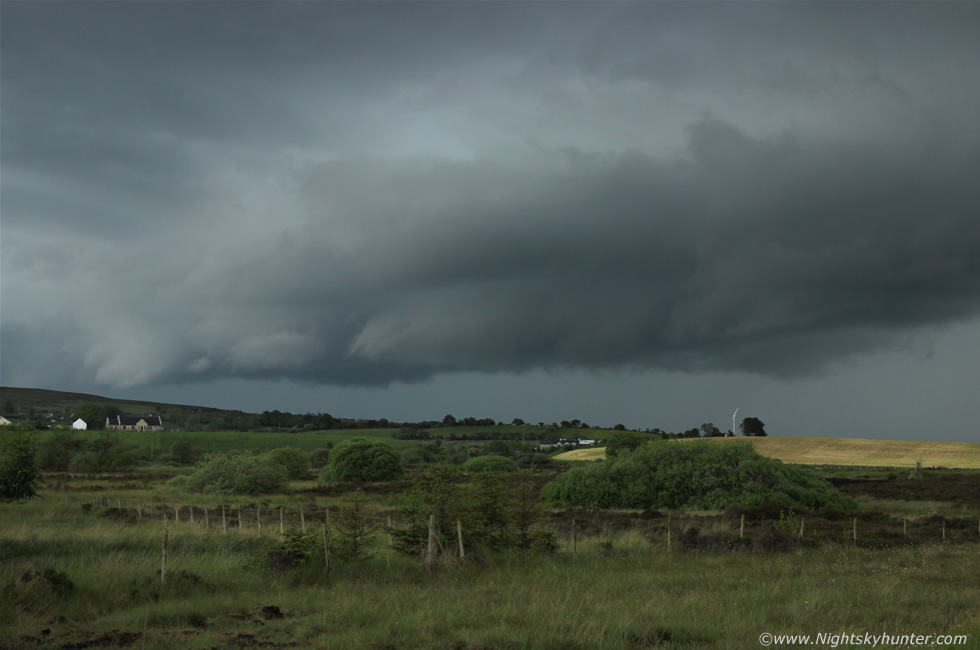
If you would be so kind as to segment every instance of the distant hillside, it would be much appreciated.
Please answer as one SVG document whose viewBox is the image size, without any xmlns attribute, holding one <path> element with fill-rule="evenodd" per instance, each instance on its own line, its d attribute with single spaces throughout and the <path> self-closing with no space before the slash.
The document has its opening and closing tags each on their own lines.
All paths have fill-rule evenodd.
<svg viewBox="0 0 980 650">
<path fill-rule="evenodd" d="M 43 424 L 71 424 L 73 414 L 81 403 L 110 404 L 118 406 L 125 415 L 158 415 L 163 417 L 165 426 L 179 420 L 183 420 L 191 414 L 205 414 L 213 416 L 234 412 L 215 408 L 174 404 L 116 399 L 90 394 L 58 391 L 32 388 L 0 387 L 0 413 L 10 418 L 35 420 Z"/>
<path fill-rule="evenodd" d="M 980 469 L 980 444 L 944 442 L 883 440 L 815 437 L 811 438 L 775 437 L 753 438 L 738 437 L 734 438 L 709 438 L 718 444 L 751 443 L 761 454 L 790 463 L 816 465 L 826 465 L 915 468 L 917 462 L 921 462 L 923 468 L 938 467 L 961 469 Z M 606 457 L 604 448 L 571 451 L 557 456 L 555 460 L 593 460 Z M 686 444 L 689 440 L 678 440 L 670 444 Z"/>
</svg>

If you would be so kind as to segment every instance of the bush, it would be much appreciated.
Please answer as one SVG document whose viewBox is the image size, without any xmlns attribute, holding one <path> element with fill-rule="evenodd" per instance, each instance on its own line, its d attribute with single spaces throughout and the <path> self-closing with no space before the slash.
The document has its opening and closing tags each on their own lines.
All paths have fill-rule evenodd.
<svg viewBox="0 0 980 650">
<path fill-rule="evenodd" d="M 7 498 L 20 499 L 36 496 L 35 483 L 41 473 L 36 460 L 36 444 L 29 434 L 19 433 L 7 439 L 0 457 L 0 496 Z"/>
<path fill-rule="evenodd" d="M 481 473 L 485 472 L 496 473 L 506 473 L 518 471 L 517 463 L 512 459 L 501 456 L 479 456 L 468 460 L 462 465 L 463 471 L 469 473 Z"/>
<path fill-rule="evenodd" d="M 404 470 L 398 455 L 390 446 L 383 442 L 360 437 L 345 440 L 336 446 L 331 454 L 329 478 L 339 481 L 365 482 L 397 480 L 403 476 Z"/>
<path fill-rule="evenodd" d="M 313 468 L 318 469 L 328 466 L 330 454 L 330 449 L 321 448 L 313 451 L 310 455 L 310 464 Z"/>
<path fill-rule="evenodd" d="M 617 455 L 621 450 L 634 451 L 645 443 L 662 440 L 659 436 L 637 432 L 619 431 L 617 433 L 611 434 L 605 442 L 605 450 L 606 456 L 610 458 Z"/>
<path fill-rule="evenodd" d="M 280 493 L 288 489 L 288 477 L 285 469 L 266 458 L 254 456 L 238 456 L 231 458 L 219 455 L 211 457 L 205 464 L 188 477 L 176 477 L 167 483 L 167 487 L 174 490 L 183 490 L 202 493 L 254 495 Z"/>
<path fill-rule="evenodd" d="M 718 444 L 707 441 L 642 445 L 635 452 L 622 451 L 605 462 L 574 467 L 546 486 L 544 496 L 548 500 L 572 507 L 688 509 L 695 510 L 723 510 L 732 506 L 753 507 L 769 503 L 784 507 L 814 509 L 826 507 L 849 511 L 857 508 L 854 500 L 841 494 L 830 484 L 808 468 L 791 467 L 761 455 L 748 444 Z"/>
<path fill-rule="evenodd" d="M 291 480 L 301 480 L 309 478 L 310 459 L 308 455 L 300 450 L 287 447 L 274 449 L 268 453 L 268 459 L 273 463 L 283 468 L 287 472 L 287 477 Z"/>
</svg>

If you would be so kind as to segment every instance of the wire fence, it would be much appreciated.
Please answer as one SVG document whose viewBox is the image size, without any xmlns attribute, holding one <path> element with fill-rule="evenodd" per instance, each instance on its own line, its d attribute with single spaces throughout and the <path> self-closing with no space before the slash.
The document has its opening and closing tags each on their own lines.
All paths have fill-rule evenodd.
<svg viewBox="0 0 980 650">
<path fill-rule="evenodd" d="M 832 519 L 791 515 L 779 519 L 724 515 L 695 516 L 670 513 L 645 519 L 609 520 L 600 512 L 581 511 L 577 513 L 566 511 L 552 514 L 547 520 L 552 529 L 574 548 L 578 541 L 588 539 L 611 539 L 618 534 L 627 533 L 642 537 L 649 545 L 698 549 L 745 546 L 776 547 L 789 543 L 885 546 L 941 541 L 952 542 L 980 542 L 980 518 L 931 516 L 922 518 L 894 518 L 872 513 Z M 135 522 L 161 522 L 166 525 L 193 525 L 212 532 L 250 534 L 282 533 L 291 528 L 297 528 L 305 532 L 328 523 L 339 513 L 322 506 L 309 507 L 210 505 L 152 503 L 98 496 L 87 507 Z M 398 513 L 375 517 L 376 523 L 390 528 L 404 525 Z"/>
</svg>

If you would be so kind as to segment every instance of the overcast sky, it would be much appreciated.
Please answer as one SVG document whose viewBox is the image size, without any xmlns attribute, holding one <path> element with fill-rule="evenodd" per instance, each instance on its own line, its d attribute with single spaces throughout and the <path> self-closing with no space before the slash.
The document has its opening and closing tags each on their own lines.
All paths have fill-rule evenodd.
<svg viewBox="0 0 980 650">
<path fill-rule="evenodd" d="M 683 430 L 710 421 L 727 430 L 732 412 L 762 418 L 771 434 L 980 441 L 980 109 L 980 3 L 404 3 L 4 2 L 0 8 L 1 358 L 2 384 L 261 411 L 271 409 L 397 420 L 471 416 Z"/>
</svg>

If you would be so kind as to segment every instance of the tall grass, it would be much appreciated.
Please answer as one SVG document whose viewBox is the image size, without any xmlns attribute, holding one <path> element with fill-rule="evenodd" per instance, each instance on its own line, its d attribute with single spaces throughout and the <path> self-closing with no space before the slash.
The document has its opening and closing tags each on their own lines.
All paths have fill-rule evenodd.
<svg viewBox="0 0 980 650">
<path fill-rule="evenodd" d="M 168 583 L 159 586 L 163 522 L 128 524 L 84 513 L 78 503 L 49 499 L 21 505 L 0 503 L 0 647 L 52 648 L 90 641 L 103 635 L 146 648 L 199 648 L 286 644 L 299 648 L 628 648 L 659 647 L 727 649 L 757 647 L 759 634 L 869 633 L 969 634 L 972 642 L 980 641 L 980 597 L 974 578 L 980 574 L 980 551 L 976 544 L 938 545 L 884 551 L 832 546 L 773 554 L 752 553 L 698 554 L 652 545 L 637 531 L 612 532 L 578 541 L 575 557 L 568 543 L 556 554 L 534 557 L 484 554 L 449 570 L 442 564 L 428 574 L 416 559 L 387 553 L 382 535 L 377 558 L 360 566 L 337 565 L 329 576 L 318 563 L 275 573 L 254 561 L 274 536 L 223 534 L 187 524 L 169 525 Z M 23 582 L 23 574 L 45 565 L 66 574 L 76 589 L 63 595 L 39 580 Z"/>
</svg>

